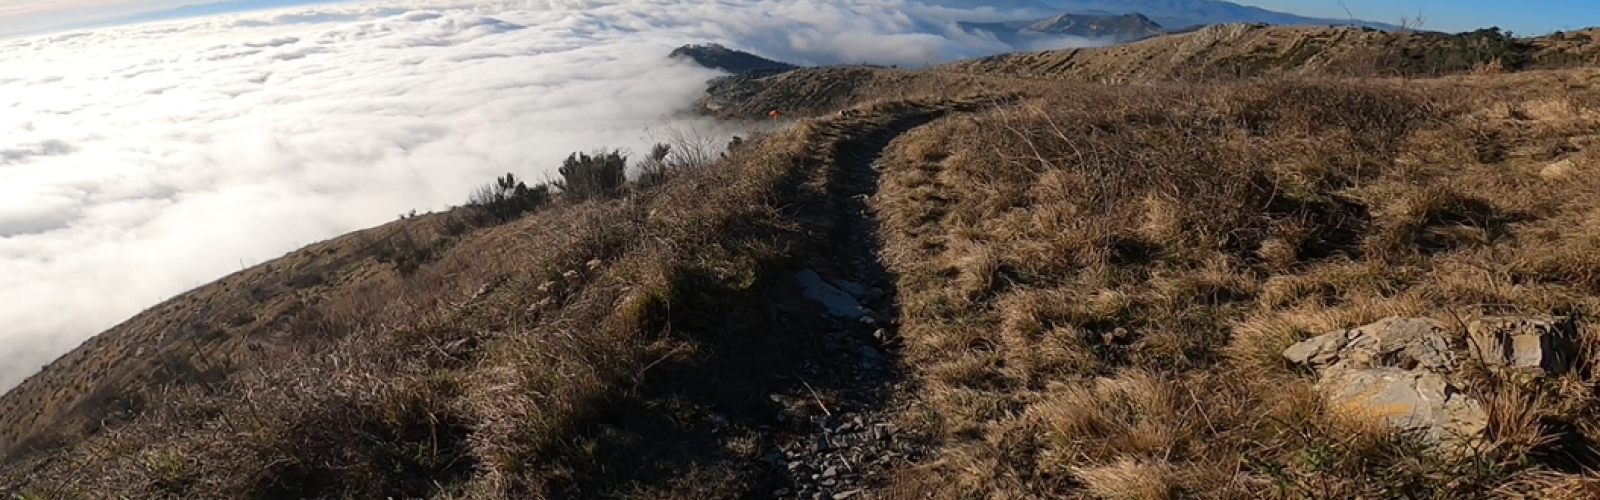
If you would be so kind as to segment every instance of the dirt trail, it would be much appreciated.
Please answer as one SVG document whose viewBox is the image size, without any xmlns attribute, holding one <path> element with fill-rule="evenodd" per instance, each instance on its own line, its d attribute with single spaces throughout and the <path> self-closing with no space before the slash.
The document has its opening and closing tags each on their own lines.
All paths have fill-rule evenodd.
<svg viewBox="0 0 1600 500">
<path fill-rule="evenodd" d="M 787 424 L 777 441 L 780 449 L 769 456 L 783 485 L 770 494 L 777 498 L 834 499 L 871 498 L 871 487 L 888 471 L 921 459 L 927 439 L 898 429 L 892 422 L 897 409 L 893 406 L 902 375 L 895 325 L 898 314 L 894 280 L 878 257 L 881 246 L 877 221 L 868 209 L 867 200 L 877 192 L 878 175 L 873 166 L 890 142 L 908 132 L 952 114 L 974 111 L 1001 102 L 1004 98 L 891 103 L 868 106 L 816 122 L 814 164 L 825 170 L 830 211 L 838 219 L 823 222 L 832 251 L 814 261 L 810 282 L 820 294 L 853 299 L 862 306 L 856 313 L 828 314 L 831 328 L 818 339 L 831 354 L 825 366 L 807 366 L 802 377 L 825 381 L 837 390 L 826 393 L 771 395 L 772 399 L 788 409 L 778 418 Z M 805 289 L 808 277 L 796 277 Z"/>
</svg>

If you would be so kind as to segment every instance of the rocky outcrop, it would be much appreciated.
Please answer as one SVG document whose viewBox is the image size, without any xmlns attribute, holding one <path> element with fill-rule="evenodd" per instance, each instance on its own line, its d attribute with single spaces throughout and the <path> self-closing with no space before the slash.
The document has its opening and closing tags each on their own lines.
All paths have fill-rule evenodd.
<svg viewBox="0 0 1600 500">
<path fill-rule="evenodd" d="M 1462 353 L 1453 348 L 1447 326 L 1431 319 L 1391 317 L 1356 328 L 1335 330 L 1294 344 L 1281 353 L 1289 361 L 1311 367 L 1319 373 L 1317 387 L 1333 411 L 1345 416 L 1380 419 L 1395 428 L 1413 432 L 1449 448 L 1481 438 L 1488 426 L 1488 415 L 1481 402 L 1463 392 L 1452 378 L 1466 362 L 1479 362 L 1493 370 L 1522 377 L 1556 376 L 1574 365 L 1576 355 L 1575 326 L 1569 318 L 1550 316 L 1491 316 L 1476 319 L 1468 325 L 1468 348 Z"/>
<path fill-rule="evenodd" d="M 1392 427 L 1418 433 L 1435 443 L 1456 444 L 1478 438 L 1487 427 L 1488 416 L 1481 403 L 1465 394 L 1446 377 L 1458 367 L 1459 357 L 1451 349 L 1445 326 L 1433 320 L 1422 318 L 1391 317 L 1357 328 L 1336 330 L 1292 345 L 1282 353 L 1289 361 L 1313 367 L 1321 374 L 1317 386 L 1332 410 L 1346 417 L 1381 419 Z"/>
</svg>

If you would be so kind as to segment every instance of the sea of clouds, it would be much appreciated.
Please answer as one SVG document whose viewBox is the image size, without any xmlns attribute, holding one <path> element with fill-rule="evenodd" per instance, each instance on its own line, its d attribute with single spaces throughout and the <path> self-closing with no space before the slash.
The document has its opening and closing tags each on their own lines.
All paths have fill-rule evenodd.
<svg viewBox="0 0 1600 500">
<path fill-rule="evenodd" d="M 311 6 L 0 40 L 0 390 L 6 390 L 96 333 L 178 293 L 316 241 L 390 221 L 403 212 L 441 210 L 463 202 L 472 188 L 508 171 L 533 180 L 547 177 L 569 152 L 605 146 L 647 151 L 652 131 L 668 126 L 717 136 L 733 130 L 681 113 L 717 72 L 669 60 L 664 56 L 681 44 L 713 42 L 798 64 L 868 63 L 910 66 L 1035 47 L 1010 47 L 985 34 L 962 32 L 952 22 L 1016 19 L 1012 13 L 927 6 L 919 3 L 804 0 L 532 0 L 508 2 L 424 0 Z M 1085 45 L 1086 40 L 1050 40 L 1052 46 Z"/>
</svg>

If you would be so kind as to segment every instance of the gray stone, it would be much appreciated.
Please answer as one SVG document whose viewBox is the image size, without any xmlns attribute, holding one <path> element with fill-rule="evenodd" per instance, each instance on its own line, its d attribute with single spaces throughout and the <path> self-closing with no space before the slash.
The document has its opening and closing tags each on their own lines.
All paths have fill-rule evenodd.
<svg viewBox="0 0 1600 500">
<path fill-rule="evenodd" d="M 1575 326 L 1570 318 L 1551 316 L 1490 316 L 1475 320 L 1468 325 L 1468 340 L 1472 353 L 1491 368 L 1539 376 L 1554 376 L 1565 372 L 1573 365 L 1577 351 Z"/>
<path fill-rule="evenodd" d="M 866 291 L 866 293 L 861 296 L 861 299 L 869 302 L 876 301 L 884 297 L 886 293 L 883 289 L 876 287 L 872 287 Z"/>
<path fill-rule="evenodd" d="M 1403 318 L 1396 315 L 1358 328 L 1336 330 L 1292 345 L 1281 354 L 1290 361 L 1310 365 L 1319 369 L 1335 366 L 1350 368 L 1397 367 L 1406 369 L 1419 368 L 1440 372 L 1452 371 L 1456 365 L 1455 355 L 1451 352 L 1445 328 L 1434 320 L 1423 318 Z"/>
<path fill-rule="evenodd" d="M 863 297 L 869 290 L 867 286 L 851 281 L 839 279 L 828 280 L 828 282 L 838 289 L 851 295 L 859 299 Z"/>
<path fill-rule="evenodd" d="M 807 269 L 798 273 L 795 278 L 801 287 L 805 297 L 822 305 L 827 309 L 827 314 L 835 317 L 848 318 L 859 318 L 867 315 L 871 312 L 864 308 L 855 298 L 824 281 L 815 271 Z"/>
<path fill-rule="evenodd" d="M 881 358 L 881 353 L 872 347 L 863 345 L 858 347 L 857 351 L 862 357 L 875 360 Z"/>
<path fill-rule="evenodd" d="M 1409 370 L 1392 367 L 1360 368 L 1335 367 L 1327 371 L 1318 386 L 1333 411 L 1348 416 L 1381 419 L 1392 427 L 1417 432 L 1436 443 L 1461 444 L 1480 437 L 1487 428 L 1488 415 L 1480 403 L 1462 393 L 1440 374 L 1417 370 Z"/>
<path fill-rule="evenodd" d="M 854 497 L 860 494 L 862 490 L 851 490 L 843 492 L 837 493 L 832 496 L 832 500 L 846 500 Z"/>
</svg>

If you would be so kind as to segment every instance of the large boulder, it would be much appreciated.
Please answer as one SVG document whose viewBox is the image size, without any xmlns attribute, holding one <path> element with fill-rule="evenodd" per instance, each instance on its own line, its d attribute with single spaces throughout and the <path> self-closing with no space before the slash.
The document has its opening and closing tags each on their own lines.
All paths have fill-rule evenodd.
<svg viewBox="0 0 1600 500">
<path fill-rule="evenodd" d="M 1390 317 L 1374 323 L 1356 328 L 1336 330 L 1295 344 L 1284 351 L 1283 355 L 1292 362 L 1306 364 L 1319 369 L 1336 366 L 1353 368 L 1372 367 L 1394 367 L 1406 369 L 1419 368 L 1442 372 L 1453 370 L 1457 362 L 1455 355 L 1451 351 L 1445 328 L 1433 319 Z"/>
<path fill-rule="evenodd" d="M 1471 351 L 1490 368 L 1526 376 L 1557 376 L 1571 368 L 1577 352 L 1575 323 L 1569 318 L 1553 316 L 1491 316 L 1474 320 L 1468 327 L 1468 340 Z"/>
</svg>

